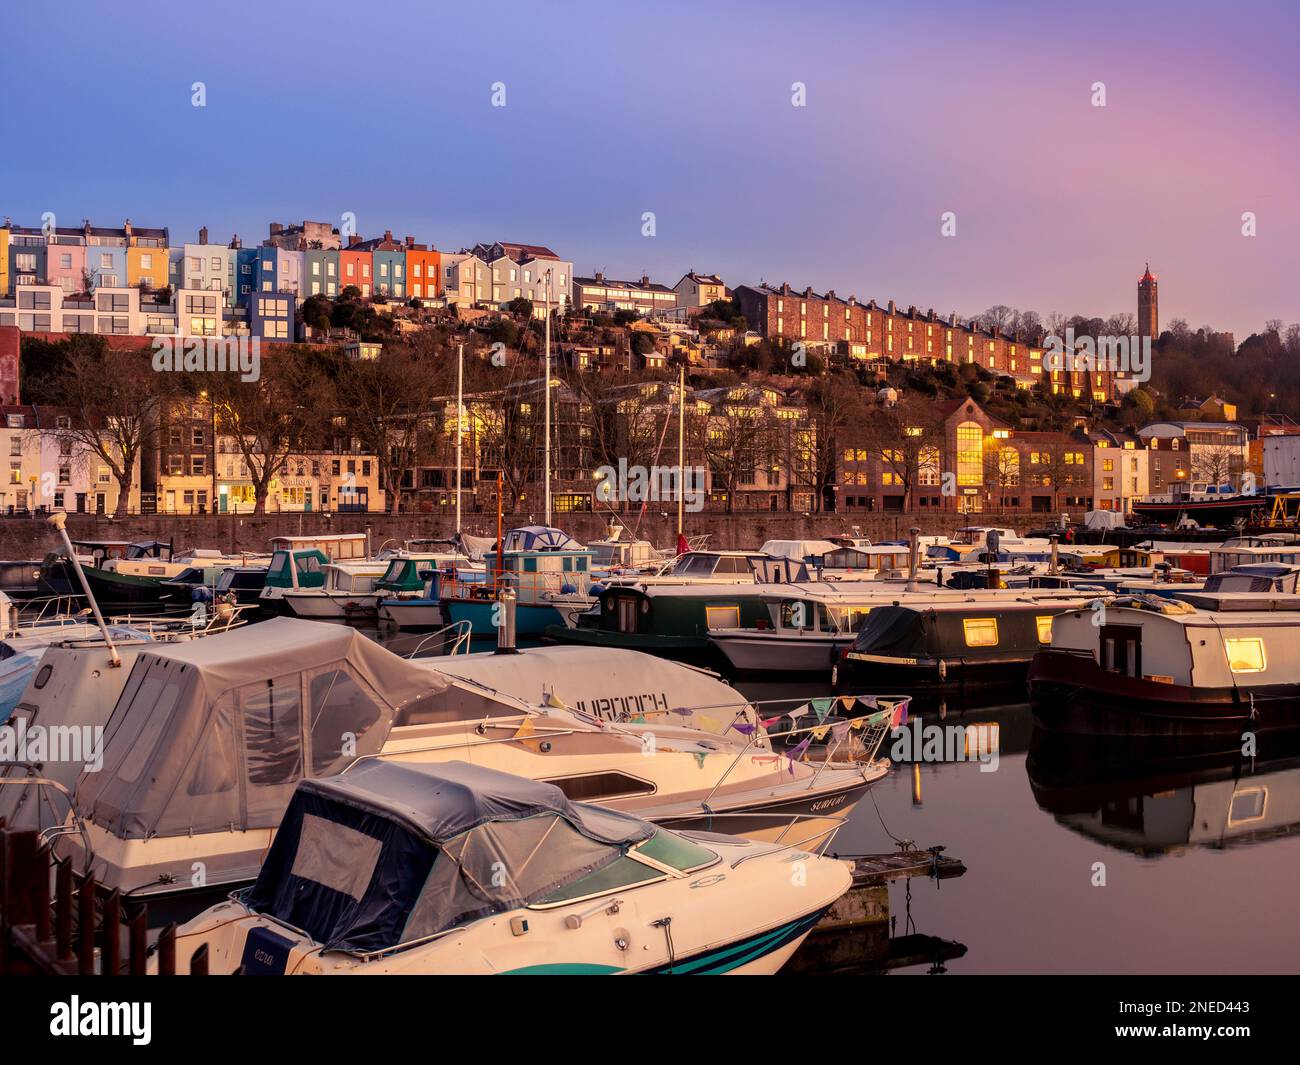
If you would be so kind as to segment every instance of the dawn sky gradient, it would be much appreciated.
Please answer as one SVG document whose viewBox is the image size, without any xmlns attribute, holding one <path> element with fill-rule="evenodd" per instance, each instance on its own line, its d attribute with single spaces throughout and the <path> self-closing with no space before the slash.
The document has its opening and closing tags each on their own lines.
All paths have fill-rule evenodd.
<svg viewBox="0 0 1300 1065">
<path fill-rule="evenodd" d="M 1137 280 L 1147 259 L 1160 279 L 1160 313 L 1248 335 L 1269 318 L 1300 321 L 1300 205 L 1299 4 L 1049 3 L 421 3 L 325 0 L 308 6 L 230 0 L 216 5 L 5 5 L 0 214 L 30 226 L 51 210 L 61 223 L 168 225 L 175 245 L 208 226 L 213 242 L 261 243 L 269 221 L 333 220 L 352 210 L 362 235 L 412 235 L 445 251 L 495 239 L 548 244 L 584 273 L 651 277 L 672 285 L 687 268 L 720 273 L 730 285 L 766 281 L 971 315 L 996 302 L 1047 313 L 1135 311 Z M 957 212 L 957 236 L 940 237 L 942 212 Z M 506 83 L 507 107 L 490 107 L 491 83 Z M 1258 237 L 1241 236 L 1242 212 L 1257 213 Z M 192 82 L 206 82 L 207 107 L 191 107 Z M 794 81 L 807 84 L 807 107 L 790 105 Z M 1094 81 L 1105 82 L 1108 107 L 1090 105 Z M 644 211 L 656 213 L 657 236 L 640 235 Z"/>
</svg>

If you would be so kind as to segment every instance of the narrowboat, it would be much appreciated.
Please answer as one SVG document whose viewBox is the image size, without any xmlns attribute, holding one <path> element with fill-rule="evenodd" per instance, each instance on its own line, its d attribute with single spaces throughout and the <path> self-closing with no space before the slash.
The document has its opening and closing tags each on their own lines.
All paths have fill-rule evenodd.
<svg viewBox="0 0 1300 1065">
<path fill-rule="evenodd" d="M 326 975 L 371 974 L 772 974 L 779 969 L 853 880 L 846 864 L 786 846 L 757 844 L 724 835 L 675 832 L 624 813 L 571 801 L 559 788 L 458 761 L 431 765 L 371 761 L 332 779 L 300 783 L 252 888 L 198 916 L 178 931 L 190 947 L 206 946 L 215 973 Z M 800 862 L 801 879 L 792 887 L 791 862 Z"/>
<path fill-rule="evenodd" d="M 1035 716 L 1045 727 L 1074 732 L 1158 737 L 1219 733 L 1227 735 L 1300 727 L 1300 595 L 1296 594 L 1300 567 L 1266 563 L 1248 565 L 1208 577 L 1202 589 L 1162 597 L 1134 595 L 1103 600 L 1094 608 L 1069 610 L 1054 620 L 1051 644 L 1036 655 L 1028 678 Z"/>
<path fill-rule="evenodd" d="M 575 627 L 555 623 L 544 629 L 547 638 L 563 643 L 632 649 L 682 660 L 709 664 L 718 663 L 720 655 L 710 640 L 710 629 L 753 628 L 767 614 L 760 589 L 751 582 L 746 586 L 720 586 L 716 584 L 654 584 L 605 587 L 595 596 L 596 603 L 588 612 L 578 615 Z"/>
<path fill-rule="evenodd" d="M 77 540 L 72 544 L 84 573 L 100 568 L 109 562 L 117 560 L 130 560 L 134 562 L 153 560 L 164 562 L 172 556 L 172 542 L 150 541 Z M 84 592 L 64 553 L 51 551 L 41 563 L 37 580 L 38 594 L 45 597 L 81 596 Z"/>
<path fill-rule="evenodd" d="M 710 627 L 709 638 L 736 671 L 745 673 L 787 672 L 811 672 L 829 676 L 843 649 L 852 644 L 863 621 L 874 608 L 911 599 L 926 603 L 947 600 L 964 601 L 964 593 L 936 588 L 907 592 L 907 584 L 889 580 L 837 583 L 821 581 L 757 585 L 763 610 L 755 626 Z"/>
<path fill-rule="evenodd" d="M 1046 593 L 973 593 L 962 601 L 936 600 L 878 606 L 867 615 L 852 644 L 842 650 L 831 678 L 837 689 L 858 687 L 864 683 L 908 690 L 910 686 L 923 686 L 932 691 L 962 692 L 980 688 L 1010 688 L 1023 684 L 1033 655 L 1052 640 L 1052 619 L 1063 610 L 1084 608 L 1094 596 Z"/>
<path fill-rule="evenodd" d="M 96 601 L 103 607 L 137 609 L 177 605 L 188 608 L 192 589 L 199 586 L 212 587 L 223 568 L 244 563 L 249 556 L 206 549 L 194 549 L 181 553 L 167 551 L 166 555 L 113 558 L 106 559 L 97 567 L 82 567 L 87 583 Z"/>
</svg>

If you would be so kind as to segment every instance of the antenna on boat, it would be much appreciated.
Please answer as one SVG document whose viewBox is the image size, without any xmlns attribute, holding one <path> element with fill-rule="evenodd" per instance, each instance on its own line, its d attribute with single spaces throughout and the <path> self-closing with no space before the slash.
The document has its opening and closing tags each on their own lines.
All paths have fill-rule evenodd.
<svg viewBox="0 0 1300 1065">
<path fill-rule="evenodd" d="M 48 520 L 58 531 L 67 550 L 70 563 L 77 576 L 110 653 L 112 666 L 116 668 L 121 666 L 121 660 L 99 607 L 92 593 L 66 529 L 66 511 L 56 510 L 50 514 Z"/>
</svg>

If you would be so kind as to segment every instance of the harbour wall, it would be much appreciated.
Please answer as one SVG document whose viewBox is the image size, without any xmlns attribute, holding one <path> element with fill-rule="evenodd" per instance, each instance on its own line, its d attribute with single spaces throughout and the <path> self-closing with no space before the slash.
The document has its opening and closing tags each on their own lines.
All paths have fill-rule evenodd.
<svg viewBox="0 0 1300 1065">
<path fill-rule="evenodd" d="M 279 535 L 312 535 L 330 532 L 369 532 L 373 551 L 387 543 L 422 537 L 450 537 L 454 531 L 454 516 L 449 513 L 301 513 L 255 515 L 144 515 L 115 520 L 109 516 L 70 514 L 66 524 L 73 540 L 174 540 L 176 550 L 197 547 L 229 551 L 264 552 L 271 537 Z M 924 534 L 949 534 L 966 525 L 998 525 L 1022 531 L 1043 526 L 1052 515 L 1019 511 L 961 514 L 953 512 L 825 514 L 753 511 L 729 515 L 716 513 L 686 514 L 686 535 L 708 534 L 710 548 L 754 548 L 771 539 L 818 539 L 833 535 L 861 535 L 876 541 L 904 539 L 913 524 Z M 7 517 L 0 520 L 0 558 L 8 560 L 40 559 L 60 546 L 58 534 L 44 519 Z M 638 521 L 634 513 L 620 519 L 628 530 L 664 549 L 675 544 L 675 515 L 652 510 Z M 606 535 L 608 516 L 596 513 L 556 513 L 553 523 L 583 543 Z M 495 537 L 495 514 L 475 513 L 464 516 L 466 533 Z M 539 514 L 506 515 L 503 528 L 542 523 Z"/>
</svg>

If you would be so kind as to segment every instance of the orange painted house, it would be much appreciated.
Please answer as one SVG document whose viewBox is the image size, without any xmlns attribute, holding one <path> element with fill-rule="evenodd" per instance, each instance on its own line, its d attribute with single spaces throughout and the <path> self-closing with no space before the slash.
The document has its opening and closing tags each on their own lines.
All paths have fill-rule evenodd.
<svg viewBox="0 0 1300 1065">
<path fill-rule="evenodd" d="M 358 251 L 345 246 L 339 250 L 339 292 L 349 286 L 355 286 L 361 293 L 364 298 L 368 298 L 374 294 L 373 260 L 370 250 Z M 359 243 L 359 238 L 354 236 L 349 239 L 353 243 Z"/>
<path fill-rule="evenodd" d="M 407 297 L 412 298 L 429 299 L 437 296 L 442 292 L 441 277 L 441 256 L 437 250 L 414 242 L 414 238 L 407 236 L 405 246 Z"/>
</svg>

